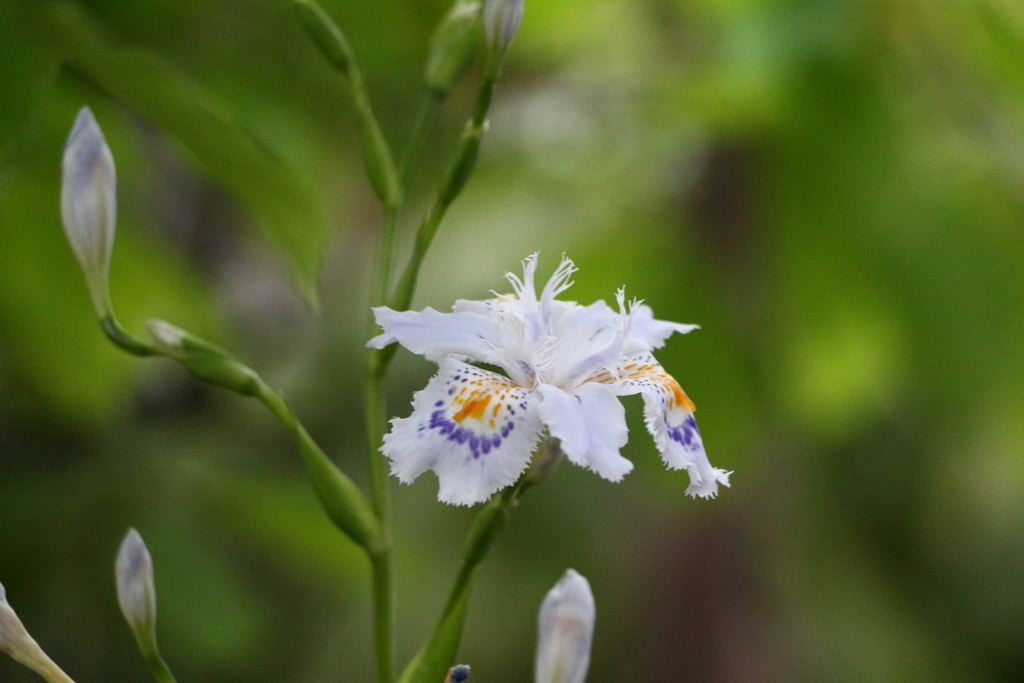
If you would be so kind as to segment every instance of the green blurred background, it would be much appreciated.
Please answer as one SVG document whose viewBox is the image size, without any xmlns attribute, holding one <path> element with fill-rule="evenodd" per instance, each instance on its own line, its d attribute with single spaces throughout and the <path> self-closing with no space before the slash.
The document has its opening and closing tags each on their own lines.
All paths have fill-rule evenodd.
<svg viewBox="0 0 1024 683">
<path fill-rule="evenodd" d="M 571 465 L 525 499 L 479 576 L 460 655 L 481 683 L 531 681 L 536 608 L 566 566 L 589 576 L 599 607 L 590 681 L 1024 681 L 1024 5 L 1015 0 L 531 0 L 499 88 L 477 173 L 454 207 L 425 265 L 415 308 L 486 296 L 524 256 L 539 249 L 545 277 L 565 251 L 580 267 L 571 296 L 587 304 L 624 284 L 663 318 L 702 325 L 701 331 L 673 339 L 658 357 L 695 401 L 711 461 L 736 473 L 716 501 L 691 500 L 685 473 L 666 472 L 643 426 L 639 400 L 627 402 L 634 472 L 616 486 Z M 365 681 L 371 673 L 367 563 L 319 512 L 289 439 L 258 405 L 198 384 L 169 363 L 129 358 L 106 343 L 94 322 L 83 279 L 65 241 L 58 211 L 60 154 L 77 109 L 87 102 L 98 116 L 118 164 L 120 215 L 112 275 L 115 305 L 128 328 L 162 317 L 232 348 L 284 391 L 328 453 L 360 483 L 366 480 L 359 384 L 369 275 L 380 214 L 361 169 L 354 120 L 341 82 L 300 31 L 286 0 L 93 0 L 74 3 L 0 0 L 0 581 L 34 637 L 79 683 L 137 681 L 148 678 L 115 605 L 112 565 L 117 545 L 129 525 L 142 531 L 155 560 L 163 652 L 182 683 Z M 426 44 L 447 0 L 323 0 L 355 46 L 392 147 L 404 140 L 419 99 Z M 409 487 L 395 485 L 400 651 L 404 662 L 426 637 L 454 574 L 471 511 L 439 505 L 432 474 Z M 414 176 L 409 219 L 421 215 L 474 96 L 478 64 L 442 109 Z M 389 383 L 391 412 L 402 416 L 434 368 L 402 350 Z M 0 681 L 37 680 L 4 658 Z"/>
</svg>

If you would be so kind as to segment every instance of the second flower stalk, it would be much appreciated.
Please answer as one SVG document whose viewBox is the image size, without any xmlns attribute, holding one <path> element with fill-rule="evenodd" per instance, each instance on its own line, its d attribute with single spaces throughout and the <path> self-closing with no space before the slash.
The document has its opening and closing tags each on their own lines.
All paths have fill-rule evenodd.
<svg viewBox="0 0 1024 683">
<path fill-rule="evenodd" d="M 93 305 L 104 332 L 118 347 L 138 356 L 164 355 L 177 361 L 199 379 L 263 401 L 295 436 L 311 481 L 329 515 L 344 532 L 365 548 L 374 564 L 380 683 L 393 681 L 392 573 L 386 499 L 386 468 L 382 485 L 372 487 L 385 493 L 375 515 L 360 490 L 328 460 L 284 402 L 254 372 L 223 349 L 161 320 L 148 323 L 151 341 L 140 339 L 127 332 L 115 318 L 109 290 L 109 270 L 116 226 L 116 175 L 113 158 L 92 112 L 86 107 L 80 112 L 66 146 L 63 165 L 62 212 L 67 235 L 86 278 Z M 458 30 L 439 32 L 432 53 L 434 69 L 428 72 L 428 103 L 442 99 L 468 59 L 475 41 L 468 39 L 470 22 L 479 28 L 486 16 L 487 74 L 471 120 L 472 144 L 460 143 L 451 166 L 457 172 L 439 188 L 439 211 L 433 212 L 421 230 L 420 246 L 406 270 L 401 296 L 411 297 L 419 265 L 446 209 L 463 188 L 474 164 L 497 75 L 521 19 L 523 2 L 516 0 L 473 2 L 459 0 L 445 22 Z M 404 193 L 397 169 L 374 117 L 354 55 L 343 35 L 319 8 L 307 0 L 295 0 L 305 25 L 335 66 L 350 79 L 361 122 L 367 170 L 389 216 L 385 226 L 377 290 L 385 293 L 380 303 L 386 302 L 393 245 Z M 126 601 L 141 648 L 148 632 L 138 607 L 147 601 Z M 406 672 L 405 681 L 429 683 L 436 681 L 433 666 Z M 144 549 L 141 540 L 130 534 L 122 551 Z M 417 135 L 403 159 L 412 159 L 419 141 Z M 385 354 L 384 363 L 372 382 L 381 382 L 389 355 Z M 379 462 L 378 443 L 371 443 L 371 457 Z M 453 623 L 455 644 L 461 631 L 461 620 Z M 173 679 L 155 670 L 158 680 L 168 681 Z M 139 569 L 145 562 L 126 565 Z M 135 553 L 135 561 L 149 556 Z"/>
</svg>

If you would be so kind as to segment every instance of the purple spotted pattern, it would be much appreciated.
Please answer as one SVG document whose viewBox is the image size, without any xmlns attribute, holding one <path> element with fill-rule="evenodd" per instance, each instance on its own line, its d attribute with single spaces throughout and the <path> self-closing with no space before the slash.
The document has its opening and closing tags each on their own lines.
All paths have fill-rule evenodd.
<svg viewBox="0 0 1024 683">
<path fill-rule="evenodd" d="M 445 437 L 448 442 L 468 449 L 467 457 L 476 460 L 500 448 L 526 414 L 530 391 L 515 385 L 505 377 L 469 366 L 465 366 L 445 381 L 447 400 L 436 400 L 429 418 L 418 425 L 417 431 L 421 437 L 431 432 Z M 484 404 L 478 415 L 462 413 L 466 403 Z"/>
<path fill-rule="evenodd" d="M 679 425 L 675 426 L 669 425 L 666 419 L 667 434 L 670 438 L 678 443 L 687 450 L 692 451 L 703 451 L 703 446 L 698 427 L 695 420 L 691 414 Z"/>
</svg>

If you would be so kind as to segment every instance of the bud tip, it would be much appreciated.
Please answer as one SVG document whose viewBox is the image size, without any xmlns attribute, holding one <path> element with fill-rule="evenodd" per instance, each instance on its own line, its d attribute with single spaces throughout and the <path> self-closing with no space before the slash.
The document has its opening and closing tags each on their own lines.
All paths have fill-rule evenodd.
<svg viewBox="0 0 1024 683">
<path fill-rule="evenodd" d="M 130 528 L 123 540 L 118 551 L 115 567 L 118 599 L 123 615 L 133 630 L 142 629 L 151 630 L 155 624 L 156 604 L 152 559 L 141 536 L 135 529 Z"/>
<path fill-rule="evenodd" d="M 523 16 L 523 0 L 486 0 L 484 7 L 484 26 L 488 42 L 493 50 L 503 55 L 509 48 L 519 29 Z"/>
<path fill-rule="evenodd" d="M 182 329 L 168 322 L 157 319 L 153 319 L 146 322 L 146 327 L 151 337 L 158 346 L 174 349 L 180 349 L 185 333 Z M 129 533 L 135 532 L 133 528 Z"/>
</svg>

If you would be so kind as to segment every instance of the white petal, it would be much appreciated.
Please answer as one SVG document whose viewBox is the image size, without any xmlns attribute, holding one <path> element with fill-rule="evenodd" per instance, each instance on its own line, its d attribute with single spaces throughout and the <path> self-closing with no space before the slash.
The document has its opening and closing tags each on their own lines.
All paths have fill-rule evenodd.
<svg viewBox="0 0 1024 683">
<path fill-rule="evenodd" d="M 528 464 L 542 427 L 536 408 L 537 392 L 522 388 L 503 376 L 448 358 L 441 363 L 438 374 L 413 399 L 413 412 L 409 417 L 392 419 L 392 431 L 385 437 L 382 452 L 392 461 L 392 471 L 403 483 L 410 483 L 428 469 L 436 473 L 440 482 L 439 499 L 446 503 L 469 505 L 486 500 L 493 493 L 515 482 Z"/>
<path fill-rule="evenodd" d="M 628 437 L 624 408 L 614 393 L 606 386 L 595 383 L 587 383 L 567 393 L 552 385 L 542 385 L 537 389 L 543 398 L 539 408 L 541 418 L 548 427 L 552 436 L 560 439 L 562 449 L 572 463 L 589 468 L 608 480 L 619 481 L 633 468 L 633 464 L 619 454 L 619 449 L 626 444 Z"/>
<path fill-rule="evenodd" d="M 548 383 L 565 387 L 578 385 L 587 377 L 605 368 L 616 364 L 621 356 L 617 325 L 620 315 L 600 299 L 587 307 L 565 302 L 554 302 L 562 305 L 554 309 L 551 322 L 552 334 L 557 340 L 551 368 L 545 377 Z"/>
<path fill-rule="evenodd" d="M 500 314 L 497 312 L 503 310 L 507 307 L 508 302 L 514 299 L 514 295 L 500 295 L 494 298 L 482 300 L 470 300 L 458 299 L 453 306 L 454 313 L 474 313 L 488 317 L 495 317 Z"/>
<path fill-rule="evenodd" d="M 608 375 L 596 379 L 619 395 L 643 394 L 646 423 L 667 466 L 672 469 L 686 469 L 692 480 L 686 492 L 692 496 L 711 498 L 718 494 L 718 484 L 729 486 L 729 472 L 712 467 L 705 452 L 701 436 L 693 415 L 695 407 L 674 378 L 667 374 L 652 356 L 644 354 L 625 361 L 620 368 L 618 379 Z"/>
<path fill-rule="evenodd" d="M 494 320 L 476 313 L 465 312 L 445 314 L 428 307 L 420 312 L 411 311 L 399 312 L 386 307 L 373 308 L 377 323 L 383 328 L 384 332 L 366 343 L 369 348 L 381 348 L 396 341 L 414 353 L 420 354 L 435 362 L 439 362 L 448 355 L 485 362 L 492 353 L 497 336 L 497 325 Z"/>
<path fill-rule="evenodd" d="M 676 323 L 655 319 L 652 309 L 645 305 L 639 305 L 634 310 L 628 336 L 623 346 L 623 354 L 628 355 L 647 352 L 663 347 L 666 341 L 674 332 L 685 334 L 700 328 L 698 325 Z"/>
</svg>

